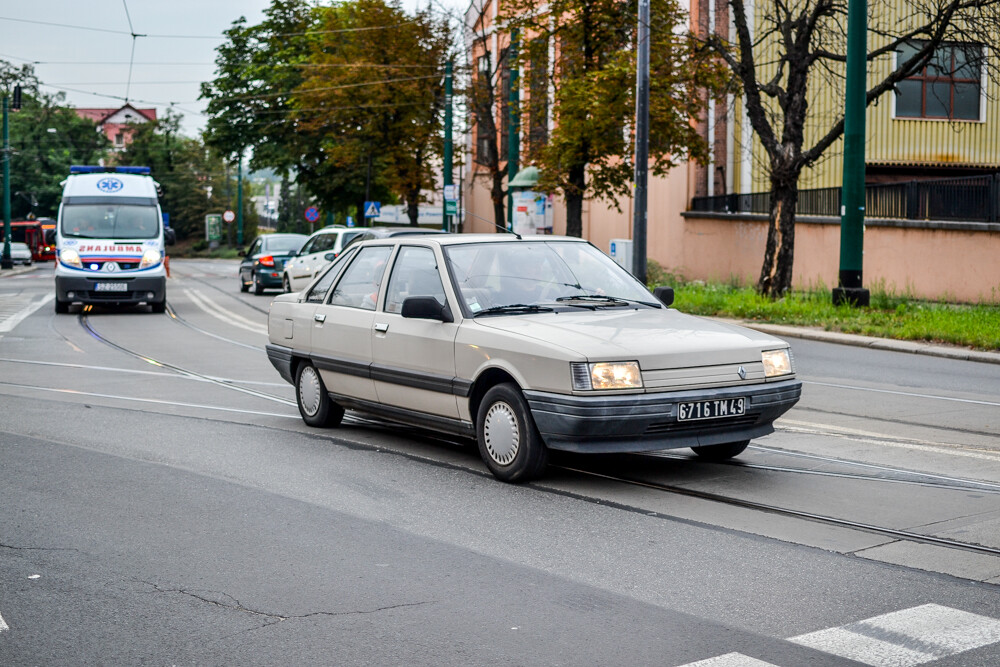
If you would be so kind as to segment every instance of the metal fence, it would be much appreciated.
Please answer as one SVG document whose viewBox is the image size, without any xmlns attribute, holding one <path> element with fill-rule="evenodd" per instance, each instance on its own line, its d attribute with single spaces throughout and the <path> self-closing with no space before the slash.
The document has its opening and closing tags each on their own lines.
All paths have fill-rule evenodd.
<svg viewBox="0 0 1000 667">
<path fill-rule="evenodd" d="M 967 177 L 866 185 L 866 217 L 919 220 L 934 220 L 993 223 L 1000 219 L 1000 173 Z M 769 214 L 771 204 L 771 194 L 761 193 L 723 195 L 710 197 L 693 197 L 690 210 L 698 212 Z M 841 187 L 800 190 L 796 214 L 840 217 Z"/>
</svg>

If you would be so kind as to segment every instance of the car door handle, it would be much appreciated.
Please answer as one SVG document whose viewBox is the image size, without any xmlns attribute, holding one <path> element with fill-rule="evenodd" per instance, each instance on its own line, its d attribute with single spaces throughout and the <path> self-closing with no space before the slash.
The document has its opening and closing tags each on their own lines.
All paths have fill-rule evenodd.
<svg viewBox="0 0 1000 667">
<path fill-rule="evenodd" d="M 377 332 L 386 333 L 389 327 L 388 323 L 375 323 L 374 328 Z"/>
<path fill-rule="evenodd" d="M 314 314 L 314 320 L 321 323 L 325 322 L 326 316 L 325 314 L 320 314 L 316 313 L 318 314 Z"/>
</svg>

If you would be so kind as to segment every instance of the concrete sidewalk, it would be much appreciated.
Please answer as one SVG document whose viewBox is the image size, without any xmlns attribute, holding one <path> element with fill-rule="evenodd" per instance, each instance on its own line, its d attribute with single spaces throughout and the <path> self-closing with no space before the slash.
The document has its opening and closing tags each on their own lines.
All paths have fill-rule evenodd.
<svg viewBox="0 0 1000 667">
<path fill-rule="evenodd" d="M 716 320 L 745 327 L 784 338 L 797 338 L 876 349 L 987 363 L 1000 364 L 1000 352 L 974 350 L 962 347 L 941 344 L 870 337 L 853 334 L 826 331 L 822 329 L 811 327 L 800 327 L 763 323 L 746 320 L 737 320 L 722 318 L 711 318 Z"/>
</svg>

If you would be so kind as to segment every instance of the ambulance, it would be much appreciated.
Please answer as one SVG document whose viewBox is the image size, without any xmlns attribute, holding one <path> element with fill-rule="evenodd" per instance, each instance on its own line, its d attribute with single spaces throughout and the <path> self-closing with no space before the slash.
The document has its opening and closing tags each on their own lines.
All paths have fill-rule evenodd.
<svg viewBox="0 0 1000 667">
<path fill-rule="evenodd" d="M 157 184 L 151 176 L 149 167 L 72 166 L 64 187 L 55 230 L 56 259 L 55 278 L 55 313 L 67 313 L 71 304 L 127 305 L 148 304 L 154 313 L 164 313 L 166 305 L 165 245 L 167 240 L 173 241 L 173 230 L 165 229 L 157 192 Z"/>
</svg>

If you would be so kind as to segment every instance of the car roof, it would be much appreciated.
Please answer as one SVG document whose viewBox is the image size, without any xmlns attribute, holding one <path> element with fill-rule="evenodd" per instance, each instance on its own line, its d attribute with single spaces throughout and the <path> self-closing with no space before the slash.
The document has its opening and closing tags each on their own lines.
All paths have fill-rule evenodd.
<svg viewBox="0 0 1000 667">
<path fill-rule="evenodd" d="M 554 242 L 569 242 L 588 243 L 587 240 L 575 237 L 551 235 L 523 235 L 519 237 L 511 233 L 440 233 L 420 237 L 419 241 L 445 246 L 480 243 L 512 243 Z M 383 239 L 373 238 L 364 241 L 374 243 Z M 385 240 L 399 240 L 395 239 L 385 238 Z"/>
</svg>

